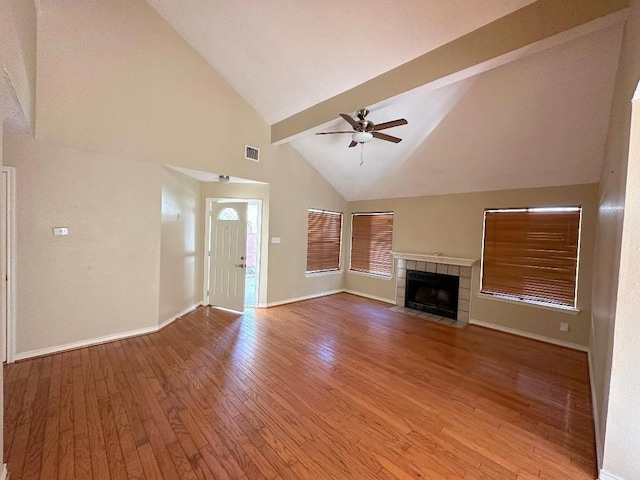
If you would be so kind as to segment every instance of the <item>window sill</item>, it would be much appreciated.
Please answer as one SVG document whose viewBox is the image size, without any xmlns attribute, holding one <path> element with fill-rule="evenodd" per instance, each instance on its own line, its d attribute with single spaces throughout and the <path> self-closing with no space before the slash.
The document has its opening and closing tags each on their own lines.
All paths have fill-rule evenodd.
<svg viewBox="0 0 640 480">
<path fill-rule="evenodd" d="M 395 277 L 391 276 L 387 277 L 387 276 L 378 275 L 370 273 L 357 271 L 353 270 L 349 270 L 347 274 L 352 274 L 362 276 L 388 281 L 389 280 L 391 280 Z"/>
<path fill-rule="evenodd" d="M 531 301 L 522 300 L 515 298 L 484 293 L 480 292 L 476 295 L 480 298 L 489 299 L 512 304 L 523 305 L 564 313 L 572 315 L 576 315 L 580 313 L 580 310 L 576 308 L 556 306 L 549 304 L 536 303 Z"/>
<path fill-rule="evenodd" d="M 323 276 L 339 274 L 340 274 L 344 273 L 343 272 L 342 268 L 338 270 L 333 270 L 314 272 L 306 272 L 305 277 L 307 278 Z"/>
</svg>

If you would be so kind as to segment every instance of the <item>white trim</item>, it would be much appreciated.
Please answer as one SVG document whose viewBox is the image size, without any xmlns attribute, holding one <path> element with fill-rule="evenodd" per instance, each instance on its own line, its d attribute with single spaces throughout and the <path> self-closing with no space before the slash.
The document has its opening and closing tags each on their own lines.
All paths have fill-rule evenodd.
<svg viewBox="0 0 640 480">
<path fill-rule="evenodd" d="M 366 272 L 362 272 L 353 270 L 348 270 L 346 273 L 350 274 L 363 276 L 371 278 L 374 278 L 387 281 L 396 279 L 395 278 L 393 274 L 389 276 L 379 275 Z"/>
<path fill-rule="evenodd" d="M 297 302 L 321 297 L 345 292 L 345 289 L 337 289 L 335 290 L 327 291 L 308 295 L 304 296 L 287 299 L 279 301 L 272 302 L 266 303 L 266 308 Z M 260 305 L 262 309 L 265 308 Z"/>
<path fill-rule="evenodd" d="M 196 303 L 180 312 L 174 316 L 171 317 L 162 322 L 158 324 L 158 330 L 160 330 L 164 328 L 176 320 L 185 315 L 191 312 L 202 305 L 202 303 Z"/>
<path fill-rule="evenodd" d="M 601 443 L 600 429 L 597 399 L 595 384 L 595 379 L 593 367 L 593 359 L 591 349 L 588 352 L 588 365 L 592 403 L 592 410 L 595 432 L 596 453 L 598 469 L 602 467 L 601 451 L 603 451 L 604 447 Z"/>
<path fill-rule="evenodd" d="M 533 301 L 523 300 L 516 298 L 512 298 L 498 294 L 489 294 L 481 291 L 476 294 L 480 298 L 499 301 L 519 305 L 524 305 L 553 311 L 572 315 L 576 315 L 580 313 L 579 308 L 556 306 L 552 304 L 537 303 Z"/>
<path fill-rule="evenodd" d="M 28 358 L 37 357 L 90 346 L 111 342 L 145 334 L 154 333 L 158 331 L 158 325 L 155 326 L 119 333 L 107 335 L 86 340 L 83 340 L 67 344 L 44 348 L 45 349 L 34 350 L 16 354 L 15 360 L 23 360 Z"/>
<path fill-rule="evenodd" d="M 7 289 L 7 316 L 6 320 L 7 326 L 6 351 L 7 363 L 13 363 L 16 359 L 16 337 L 15 333 L 16 329 L 16 279 L 17 275 L 16 266 L 16 248 L 17 244 L 16 239 L 16 172 L 14 167 L 1 166 L 0 171 L 6 172 L 7 178 L 7 195 L 8 201 L 6 206 L 7 210 L 7 230 L 6 235 L 7 239 L 6 252 L 6 272 L 8 276 Z"/>
<path fill-rule="evenodd" d="M 8 476 L 7 463 L 3 464 L 2 469 L 0 472 L 0 480 L 6 480 L 10 477 Z"/>
<path fill-rule="evenodd" d="M 358 296 L 371 299 L 390 304 L 395 305 L 397 304 L 394 298 L 394 300 L 393 300 L 383 297 L 373 295 L 365 293 L 347 289 L 346 288 L 343 292 Z"/>
<path fill-rule="evenodd" d="M 400 259 L 421 261 L 444 264 L 470 267 L 478 261 L 478 260 L 462 258 L 450 257 L 434 254 L 421 254 L 397 252 L 392 251 L 391 253 L 394 259 Z"/>
<path fill-rule="evenodd" d="M 470 319 L 469 322 L 471 324 L 519 336 L 552 344 L 585 352 L 589 351 L 588 347 L 574 343 L 556 339 L 537 334 L 515 329 L 478 320 Z"/>
<path fill-rule="evenodd" d="M 625 480 L 622 478 L 609 473 L 604 470 L 601 469 L 599 475 L 599 480 Z"/>
<path fill-rule="evenodd" d="M 306 272 L 305 275 L 306 278 L 310 278 L 323 276 L 339 274 L 343 274 L 343 270 L 342 269 L 339 269 L 335 270 L 326 270 L 311 272 Z"/>
</svg>

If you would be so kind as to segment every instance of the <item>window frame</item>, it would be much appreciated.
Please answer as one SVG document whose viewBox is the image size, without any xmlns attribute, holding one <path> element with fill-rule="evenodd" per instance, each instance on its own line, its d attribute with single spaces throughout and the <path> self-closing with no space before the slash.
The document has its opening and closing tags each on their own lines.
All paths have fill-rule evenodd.
<svg viewBox="0 0 640 480">
<path fill-rule="evenodd" d="M 394 230 L 393 227 L 395 216 L 393 211 L 386 211 L 382 212 L 351 212 L 349 261 L 349 266 L 348 270 L 350 274 L 363 275 L 386 280 L 390 280 L 394 278 L 394 259 L 392 253 L 391 255 L 393 240 L 393 234 Z M 354 269 L 352 263 L 353 258 L 354 236 L 354 218 L 357 216 L 381 216 L 383 215 L 389 215 L 392 217 L 391 236 L 391 241 L 389 246 L 390 268 L 388 275 L 370 271 Z"/>
<path fill-rule="evenodd" d="M 341 271 L 342 263 L 342 257 L 344 218 L 344 213 L 335 211 L 313 208 L 307 208 L 307 250 L 306 254 L 307 258 L 307 262 L 305 268 L 305 276 L 316 276 L 325 275 Z M 338 240 L 339 240 L 338 251 L 337 267 L 313 270 L 308 270 L 309 262 L 309 213 L 316 213 L 331 215 L 340 215 L 340 220 Z"/>
<path fill-rule="evenodd" d="M 558 311 L 575 314 L 579 313 L 578 304 L 578 294 L 581 248 L 583 213 L 583 207 L 580 205 L 570 205 L 568 206 L 536 207 L 512 208 L 489 208 L 484 210 L 483 215 L 483 224 L 482 245 L 479 286 L 478 295 L 483 298 L 494 299 L 510 303 L 521 304 Z M 547 301 L 533 298 L 528 298 L 523 295 L 520 296 L 509 293 L 502 293 L 483 290 L 485 263 L 486 233 L 486 223 L 487 213 L 512 212 L 542 213 L 547 212 L 575 212 L 579 212 L 576 252 L 575 277 L 574 284 L 573 305 L 568 305 L 548 300 Z"/>
</svg>

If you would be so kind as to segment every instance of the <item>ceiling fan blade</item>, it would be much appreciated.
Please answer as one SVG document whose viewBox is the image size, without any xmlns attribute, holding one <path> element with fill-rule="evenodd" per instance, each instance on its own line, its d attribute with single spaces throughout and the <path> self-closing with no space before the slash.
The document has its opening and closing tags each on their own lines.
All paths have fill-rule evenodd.
<svg viewBox="0 0 640 480">
<path fill-rule="evenodd" d="M 354 119 L 350 116 L 346 114 L 340 114 L 341 117 L 346 121 L 355 129 L 359 131 L 361 130 L 361 127 L 359 123 Z"/>
<path fill-rule="evenodd" d="M 397 137 L 382 133 L 374 131 L 372 132 L 371 132 L 374 138 L 377 138 L 383 140 L 389 141 L 395 143 L 399 143 L 402 139 Z"/>
<path fill-rule="evenodd" d="M 398 119 L 396 120 L 377 124 L 369 131 L 377 131 L 402 125 L 406 125 L 409 122 L 405 119 Z"/>
<path fill-rule="evenodd" d="M 358 145 L 358 143 L 354 141 L 351 141 L 350 145 L 349 143 L 349 148 L 356 147 L 354 146 Z"/>
<path fill-rule="evenodd" d="M 337 131 L 333 132 L 317 132 L 316 135 L 320 135 L 335 134 L 342 134 L 347 133 L 352 134 L 355 132 L 351 131 Z"/>
</svg>

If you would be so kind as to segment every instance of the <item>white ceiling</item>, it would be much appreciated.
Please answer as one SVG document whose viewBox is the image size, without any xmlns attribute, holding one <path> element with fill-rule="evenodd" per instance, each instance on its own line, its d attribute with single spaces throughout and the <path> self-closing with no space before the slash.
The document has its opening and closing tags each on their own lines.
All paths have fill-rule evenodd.
<svg viewBox="0 0 640 480">
<path fill-rule="evenodd" d="M 315 131 L 350 130 L 346 123 L 336 115 L 335 121 L 299 135 L 290 142 L 347 200 L 372 199 L 598 182 L 602 162 L 623 23 L 610 27 L 592 27 L 587 35 L 558 36 L 560 45 L 535 53 L 533 48 L 510 63 L 438 89 L 420 88 L 370 107 L 369 119 L 377 123 L 404 117 L 410 124 L 385 131 L 404 139 L 398 144 L 375 140 L 361 147 L 347 148 L 350 135 L 314 136 Z M 459 0 L 404 1 L 391 3 L 379 0 L 363 3 L 332 0 L 304 3 L 294 0 L 252 2 L 229 0 L 193 0 L 187 3 L 170 0 L 147 0 L 270 123 L 275 123 L 375 77 L 532 2 L 528 0 L 484 0 L 478 3 Z"/>
<path fill-rule="evenodd" d="M 400 144 L 374 140 L 363 146 L 364 165 L 360 166 L 361 147 L 346 148 L 351 139 L 349 134 L 317 136 L 312 131 L 290 142 L 347 200 L 373 199 L 468 192 L 598 182 L 602 162 L 622 29 L 619 24 L 436 90 L 418 89 L 372 108 L 368 118 L 377 123 L 404 117 L 410 124 L 384 131 L 404 139 Z M 349 125 L 340 118 L 331 124 L 320 131 L 348 130 Z"/>
<path fill-rule="evenodd" d="M 533 2 L 533 0 L 486 0 L 470 2 L 466 0 L 404 0 L 396 3 L 385 0 L 370 0 L 366 2 L 278 0 L 263 2 L 252 2 L 245 0 L 192 0 L 185 2 L 170 0 L 146 0 L 270 123 L 275 123 L 364 82 Z"/>
</svg>

